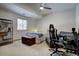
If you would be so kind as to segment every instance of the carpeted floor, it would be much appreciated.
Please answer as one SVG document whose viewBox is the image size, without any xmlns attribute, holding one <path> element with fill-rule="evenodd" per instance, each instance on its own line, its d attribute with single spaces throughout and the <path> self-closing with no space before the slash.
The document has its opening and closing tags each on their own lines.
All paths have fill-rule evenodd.
<svg viewBox="0 0 79 59">
<path fill-rule="evenodd" d="M 14 42 L 14 43 L 3 46 L 0 47 L 0 56 L 49 56 L 51 52 L 50 53 L 49 48 L 46 43 L 47 42 L 43 42 L 40 44 L 36 44 L 32 46 L 28 46 L 21 43 L 21 40 L 17 41 Z"/>
<path fill-rule="evenodd" d="M 15 41 L 12 44 L 4 45 L 4 46 L 0 46 L 0 56 L 50 56 L 50 55 L 53 51 L 49 51 L 49 48 L 45 41 L 40 44 L 36 44 L 32 46 L 28 46 L 21 43 L 21 40 Z M 66 56 L 77 56 L 75 54 L 72 54 L 72 53 L 66 53 Z M 58 53 L 53 54 L 53 56 L 59 56 L 59 54 Z M 63 50 L 63 49 L 60 49 Z M 61 56 L 61 55 L 60 56 Z"/>
</svg>

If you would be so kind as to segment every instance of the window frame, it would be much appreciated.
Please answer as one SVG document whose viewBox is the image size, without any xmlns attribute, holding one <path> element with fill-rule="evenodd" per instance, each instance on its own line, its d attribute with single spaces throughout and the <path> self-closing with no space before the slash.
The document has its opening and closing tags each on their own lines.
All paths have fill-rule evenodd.
<svg viewBox="0 0 79 59">
<path fill-rule="evenodd" d="M 27 20 L 19 18 L 17 20 L 17 30 L 27 30 L 27 24 Z M 24 25 L 24 21 L 25 23 L 26 25 Z M 22 21 L 21 22 L 21 23 L 18 22 Z M 21 26 L 21 27 L 20 28 L 20 26 Z M 24 29 L 24 27 L 25 27 L 25 28 Z"/>
</svg>

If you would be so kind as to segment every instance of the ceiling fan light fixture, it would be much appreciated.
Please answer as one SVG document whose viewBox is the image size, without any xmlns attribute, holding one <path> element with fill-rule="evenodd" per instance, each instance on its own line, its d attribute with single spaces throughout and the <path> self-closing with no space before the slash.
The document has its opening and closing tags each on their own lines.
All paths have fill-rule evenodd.
<svg viewBox="0 0 79 59">
<path fill-rule="evenodd" d="M 40 7 L 41 10 L 45 9 L 43 8 L 45 7 Z"/>
</svg>

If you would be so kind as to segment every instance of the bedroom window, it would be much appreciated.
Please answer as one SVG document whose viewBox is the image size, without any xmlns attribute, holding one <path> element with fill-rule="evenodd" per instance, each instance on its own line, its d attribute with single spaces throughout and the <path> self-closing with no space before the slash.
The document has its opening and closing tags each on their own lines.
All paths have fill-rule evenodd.
<svg viewBox="0 0 79 59">
<path fill-rule="evenodd" d="M 19 19 L 17 19 L 17 30 L 26 30 L 27 28 L 27 20 Z"/>
</svg>

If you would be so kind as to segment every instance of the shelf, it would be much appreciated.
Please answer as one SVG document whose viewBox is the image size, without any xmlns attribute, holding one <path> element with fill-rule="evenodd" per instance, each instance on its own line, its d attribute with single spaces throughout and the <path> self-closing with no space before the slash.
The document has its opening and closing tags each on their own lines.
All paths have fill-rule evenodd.
<svg viewBox="0 0 79 59">
<path fill-rule="evenodd" d="M 1 44 L 5 43 L 4 44 L 7 42 L 12 42 L 13 40 L 13 21 L 11 20 L 5 19 L 1 19 L 0 17 L 0 37 L 1 41 L 0 39 L 0 44 L 3 43 Z"/>
<path fill-rule="evenodd" d="M 10 42 L 14 41 L 10 39 L 11 40 L 7 40 L 3 41 L 5 40 L 0 41 L 0 43 Z"/>
</svg>

